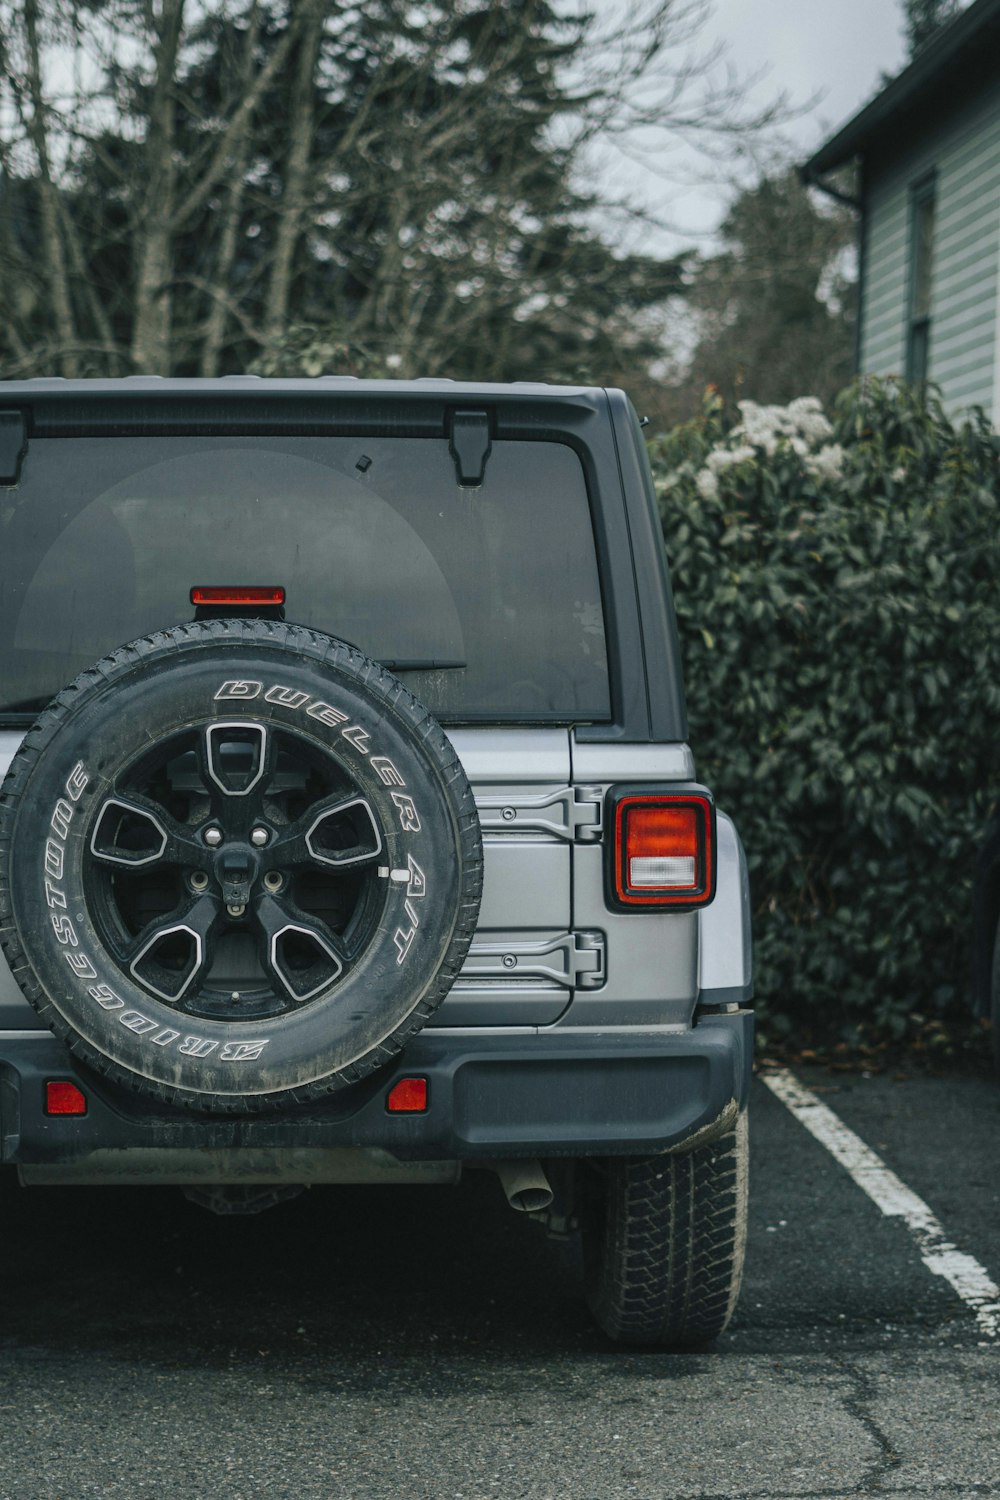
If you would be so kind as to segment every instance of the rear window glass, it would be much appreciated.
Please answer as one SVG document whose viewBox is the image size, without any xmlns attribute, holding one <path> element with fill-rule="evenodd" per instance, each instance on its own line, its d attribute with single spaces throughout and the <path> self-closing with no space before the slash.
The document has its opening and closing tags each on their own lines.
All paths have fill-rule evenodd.
<svg viewBox="0 0 1000 1500">
<path fill-rule="evenodd" d="M 0 491 L 0 713 L 34 712 L 80 671 L 114 647 L 150 631 L 195 618 L 188 591 L 198 585 L 280 585 L 286 589 L 285 618 L 348 640 L 378 660 L 397 663 L 411 689 L 442 719 L 570 722 L 610 717 L 604 620 L 586 487 L 580 461 L 569 447 L 551 442 L 494 442 L 480 488 L 460 489 L 447 440 L 403 438 L 136 437 L 31 440 L 18 487 Z"/>
</svg>

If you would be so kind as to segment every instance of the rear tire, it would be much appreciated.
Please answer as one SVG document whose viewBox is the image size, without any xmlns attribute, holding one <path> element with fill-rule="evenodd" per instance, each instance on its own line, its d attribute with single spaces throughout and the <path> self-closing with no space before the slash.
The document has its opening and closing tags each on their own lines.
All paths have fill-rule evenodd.
<svg viewBox="0 0 1000 1500">
<path fill-rule="evenodd" d="M 583 1245 L 587 1302 L 601 1329 L 615 1341 L 674 1349 L 692 1348 L 711 1342 L 729 1325 L 741 1284 L 746 1236 L 748 1129 L 745 1110 L 732 1128 L 711 1143 L 679 1155 L 611 1160 L 605 1163 L 601 1185 L 593 1190 L 583 1216 Z"/>
</svg>

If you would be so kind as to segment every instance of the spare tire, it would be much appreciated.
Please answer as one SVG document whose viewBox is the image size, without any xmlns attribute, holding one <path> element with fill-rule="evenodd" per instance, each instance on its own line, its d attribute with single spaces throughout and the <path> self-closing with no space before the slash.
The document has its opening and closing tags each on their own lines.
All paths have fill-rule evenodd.
<svg viewBox="0 0 1000 1500">
<path fill-rule="evenodd" d="M 435 1010 L 461 967 L 476 927 L 482 880 L 482 846 L 472 792 L 446 734 L 394 675 L 343 642 L 293 625 L 256 620 L 213 620 L 177 627 L 124 646 L 86 671 L 45 710 L 22 744 L 0 792 L 0 942 L 23 993 L 55 1033 L 87 1064 L 156 1098 L 221 1112 L 251 1111 L 315 1097 L 356 1081 L 390 1059 Z"/>
</svg>

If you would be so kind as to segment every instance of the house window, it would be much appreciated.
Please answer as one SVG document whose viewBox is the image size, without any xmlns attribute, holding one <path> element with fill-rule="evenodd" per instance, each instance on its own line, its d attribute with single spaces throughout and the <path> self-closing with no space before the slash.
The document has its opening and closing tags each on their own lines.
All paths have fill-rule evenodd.
<svg viewBox="0 0 1000 1500">
<path fill-rule="evenodd" d="M 931 300 L 933 271 L 936 201 L 936 181 L 932 176 L 913 187 L 911 198 L 910 274 L 907 343 L 907 379 L 922 384 L 927 378 L 932 305 Z"/>
</svg>

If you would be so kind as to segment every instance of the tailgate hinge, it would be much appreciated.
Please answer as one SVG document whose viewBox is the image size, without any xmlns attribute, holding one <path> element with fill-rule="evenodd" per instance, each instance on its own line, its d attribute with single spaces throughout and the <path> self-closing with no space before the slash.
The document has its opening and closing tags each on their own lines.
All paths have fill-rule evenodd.
<svg viewBox="0 0 1000 1500">
<path fill-rule="evenodd" d="M 527 796 L 519 794 L 515 797 L 491 796 L 477 796 L 477 810 L 483 832 L 542 832 L 568 841 L 593 842 L 601 839 L 603 792 L 599 786 L 563 787 L 553 792 Z"/>
<path fill-rule="evenodd" d="M 594 989 L 604 984 L 606 976 L 605 959 L 605 935 L 599 931 L 578 931 L 539 942 L 516 940 L 486 941 L 474 940 L 461 973 L 461 979 L 466 981 L 488 976 L 512 979 L 540 979 L 569 988 Z"/>
</svg>

